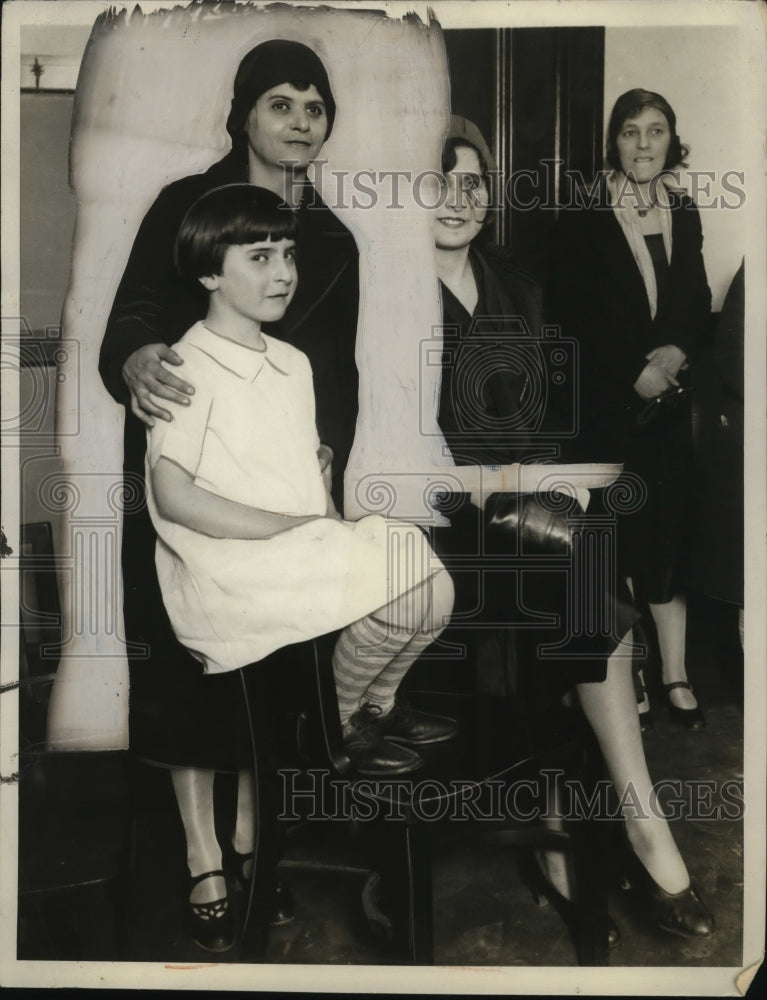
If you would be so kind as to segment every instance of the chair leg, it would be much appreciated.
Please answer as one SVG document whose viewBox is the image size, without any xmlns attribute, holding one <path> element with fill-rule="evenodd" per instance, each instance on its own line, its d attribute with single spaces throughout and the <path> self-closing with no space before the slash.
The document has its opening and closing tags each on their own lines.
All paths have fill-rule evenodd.
<svg viewBox="0 0 767 1000">
<path fill-rule="evenodd" d="M 401 957 L 412 965 L 433 965 L 433 917 L 431 840 L 429 827 L 422 823 L 395 822 L 386 824 L 391 884 L 391 911 L 394 946 Z"/>
<path fill-rule="evenodd" d="M 277 847 L 276 822 L 270 808 L 269 795 L 265 788 L 268 777 L 259 767 L 255 775 L 255 815 L 256 828 L 253 869 L 250 883 L 245 886 L 245 901 L 243 917 L 241 955 L 244 961 L 261 962 L 266 956 L 269 933 L 270 906 L 274 893 Z"/>
<path fill-rule="evenodd" d="M 268 749 L 263 738 L 263 720 L 254 717 L 250 710 L 260 701 L 248 699 L 248 689 L 243 670 L 241 673 L 243 691 L 250 728 L 252 763 L 254 778 L 254 815 L 255 835 L 253 868 L 250 884 L 246 886 L 242 933 L 241 955 L 244 961 L 259 962 L 265 960 L 268 941 L 270 916 L 275 887 L 276 869 L 280 851 L 280 838 L 274 789 L 268 766 Z"/>
<path fill-rule="evenodd" d="M 608 854 L 609 823 L 599 820 L 573 819 L 568 825 L 571 838 L 575 883 L 577 946 L 581 966 L 608 966 L 608 897 L 604 861 Z"/>
</svg>

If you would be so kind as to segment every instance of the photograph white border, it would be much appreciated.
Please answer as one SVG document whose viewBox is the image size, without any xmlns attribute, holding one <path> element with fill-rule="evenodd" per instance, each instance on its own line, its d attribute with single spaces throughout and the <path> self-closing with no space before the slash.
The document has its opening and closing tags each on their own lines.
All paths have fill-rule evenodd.
<svg viewBox="0 0 767 1000">
<path fill-rule="evenodd" d="M 0 817 L 3 849 L 0 866 L 0 979 L 6 986 L 55 986 L 363 992 L 687 995 L 724 996 L 744 991 L 764 953 L 766 743 L 765 738 L 765 583 L 767 576 L 765 553 L 765 336 L 767 309 L 765 282 L 748 279 L 746 313 L 753 321 L 746 340 L 746 538 L 759 540 L 748 548 L 745 654 L 745 785 L 746 793 L 743 966 L 730 968 L 555 968 L 445 968 L 237 965 L 164 966 L 160 964 L 24 962 L 16 960 L 17 785 L 11 779 L 16 767 L 18 697 L 10 690 L 0 699 L 0 771 L 5 781 L 0 788 Z M 740 158 L 754 183 L 749 183 L 748 275 L 767 274 L 764 124 L 767 120 L 767 67 L 763 5 L 735 0 L 680 0 L 674 3 L 609 0 L 513 2 L 397 2 L 358 4 L 330 0 L 325 6 L 383 10 L 395 17 L 412 10 L 426 22 L 433 16 L 444 28 L 646 24 L 741 26 L 748 40 L 748 57 L 743 69 L 743 101 L 752 135 Z M 89 24 L 107 7 L 132 10 L 138 3 L 16 1 L 4 5 L 2 84 L 2 308 L 3 338 L 12 341 L 19 336 L 13 320 L 20 315 L 18 210 L 20 194 L 18 157 L 20 28 L 26 24 Z M 7 528 L 19 525 L 17 449 L 4 433 L 2 523 Z M 18 633 L 7 626 L 0 631 L 3 686 L 17 681 Z M 3 370 L 2 419 L 10 423 L 19 406 L 17 379 Z M 18 592 L 14 574 L 2 573 L 2 608 L 18 607 Z M 145 13 L 176 4 L 141 1 Z M 297 0 L 295 6 L 315 5 Z"/>
</svg>

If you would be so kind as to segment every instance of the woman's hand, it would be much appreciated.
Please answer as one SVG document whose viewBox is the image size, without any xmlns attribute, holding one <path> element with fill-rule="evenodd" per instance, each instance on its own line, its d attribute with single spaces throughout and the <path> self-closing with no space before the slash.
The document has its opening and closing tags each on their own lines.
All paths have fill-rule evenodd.
<svg viewBox="0 0 767 1000">
<path fill-rule="evenodd" d="M 669 373 L 665 368 L 653 361 L 648 364 L 643 370 L 632 387 L 643 400 L 650 400 L 660 395 L 671 387 L 675 387 L 679 384 L 675 377 Z"/>
<path fill-rule="evenodd" d="M 647 360 L 656 364 L 663 368 L 670 376 L 675 377 L 678 373 L 680 369 L 686 366 L 686 354 L 678 347 L 672 344 L 668 344 L 654 349 L 645 356 Z"/>
<path fill-rule="evenodd" d="M 168 400 L 176 404 L 189 405 L 190 401 L 188 397 L 194 393 L 194 387 L 169 371 L 161 362 L 177 366 L 183 364 L 183 359 L 173 349 L 162 343 L 143 346 L 129 356 L 122 368 L 123 378 L 131 393 L 131 412 L 149 427 L 154 426 L 153 416 L 169 421 L 173 419 L 170 412 L 156 405 L 151 399 L 151 395 Z"/>
</svg>

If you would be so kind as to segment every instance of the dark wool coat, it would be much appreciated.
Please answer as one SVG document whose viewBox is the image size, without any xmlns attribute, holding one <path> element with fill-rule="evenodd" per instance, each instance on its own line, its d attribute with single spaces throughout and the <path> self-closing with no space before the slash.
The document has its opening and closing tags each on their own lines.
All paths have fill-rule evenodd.
<svg viewBox="0 0 767 1000">
<path fill-rule="evenodd" d="M 439 423 L 456 464 L 495 464 L 558 458 L 557 448 L 569 426 L 560 394 L 560 375 L 566 374 L 566 397 L 572 384 L 572 360 L 543 330 L 540 287 L 528 273 L 515 266 L 509 253 L 498 247 L 471 247 L 469 258 L 477 284 L 478 300 L 472 317 L 446 286 L 441 286 L 444 338 Z M 549 738 L 561 694 L 575 683 L 604 680 L 607 658 L 635 618 L 626 589 L 603 594 L 602 603 L 611 609 L 616 634 L 584 635 L 570 634 L 567 610 L 578 597 L 567 592 L 569 574 L 538 570 L 528 562 L 520 569 L 514 545 L 506 550 L 500 540 L 484 533 L 483 514 L 469 502 L 450 513 L 451 528 L 435 530 L 435 545 L 455 578 L 457 617 L 477 622 L 512 622 L 525 624 L 514 632 L 519 674 L 516 680 L 496 678 L 499 668 L 493 657 L 478 659 L 475 682 L 484 692 L 527 688 L 523 701 L 527 713 L 544 712 L 537 731 Z M 594 587 L 587 592 L 582 587 L 581 599 L 601 603 Z M 562 644 L 559 652 L 540 658 L 540 648 Z M 537 626 L 535 617 L 548 619 L 546 626 Z"/>
<path fill-rule="evenodd" d="M 697 207 L 689 197 L 671 192 L 672 246 L 667 295 L 660 300 L 653 320 L 644 284 L 622 229 L 608 203 L 605 183 L 601 185 L 591 207 L 564 209 L 554 232 L 544 289 L 544 311 L 547 322 L 561 325 L 564 336 L 575 339 L 579 350 L 581 420 L 578 446 L 585 459 L 623 461 L 639 398 L 632 387 L 646 364 L 645 356 L 652 348 L 673 343 L 685 352 L 692 365 L 710 319 L 710 295 L 702 255 L 702 231 Z"/>
<path fill-rule="evenodd" d="M 686 353 L 691 372 L 680 374 L 680 381 L 694 376 L 696 356 L 710 322 L 710 295 L 702 255 L 702 230 L 697 208 L 688 196 L 670 192 L 671 208 L 672 254 L 655 318 L 651 314 L 644 283 L 622 229 L 608 203 L 606 185 L 603 181 L 591 206 L 564 210 L 554 231 L 544 296 L 546 322 L 560 325 L 564 336 L 573 340 L 579 353 L 578 432 L 572 443 L 571 457 L 580 461 L 621 461 L 637 485 L 629 485 L 633 507 L 619 520 L 618 553 L 620 571 L 633 579 L 638 598 L 660 604 L 687 586 L 691 516 L 692 426 L 689 403 L 665 412 L 649 426 L 639 430 L 635 418 L 643 403 L 632 387 L 647 362 L 645 356 L 653 348 L 673 343 Z"/>
</svg>

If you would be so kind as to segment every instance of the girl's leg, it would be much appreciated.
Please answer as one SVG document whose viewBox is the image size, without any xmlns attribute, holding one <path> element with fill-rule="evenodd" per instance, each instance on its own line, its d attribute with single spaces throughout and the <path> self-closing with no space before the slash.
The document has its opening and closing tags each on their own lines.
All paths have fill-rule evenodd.
<svg viewBox="0 0 767 1000">
<path fill-rule="evenodd" d="M 453 583 L 447 571 L 441 570 L 430 579 L 374 613 L 344 629 L 337 642 L 333 656 L 334 673 L 338 695 L 342 725 L 365 703 L 378 705 L 383 715 L 393 707 L 395 690 L 411 665 L 441 632 L 452 609 Z"/>
<path fill-rule="evenodd" d="M 685 662 L 686 634 L 686 601 L 684 595 L 676 595 L 670 602 L 662 604 L 649 604 L 650 610 L 657 630 L 662 663 L 662 678 L 664 684 L 687 681 Z M 676 707 L 687 710 L 697 708 L 697 701 L 692 691 L 685 688 L 676 688 L 668 693 L 669 699 Z"/>
<path fill-rule="evenodd" d="M 255 788 L 252 770 L 247 769 L 241 769 L 238 775 L 237 806 L 235 827 L 232 846 L 239 854 L 252 854 L 255 846 Z M 241 875 L 245 879 L 249 879 L 252 872 L 253 860 L 249 859 L 243 863 Z"/>
<path fill-rule="evenodd" d="M 644 753 L 631 672 L 631 656 L 623 644 L 631 644 L 632 637 L 630 632 L 608 660 L 606 679 L 602 682 L 584 683 L 577 686 L 578 696 L 585 715 L 597 737 L 619 800 L 625 801 L 624 816 L 629 841 L 638 858 L 656 883 L 669 894 L 683 891 L 689 884 L 689 876 L 666 819 L 662 815 L 655 796 Z"/>
<path fill-rule="evenodd" d="M 376 705 L 380 715 L 385 716 L 393 707 L 397 689 L 409 669 L 442 632 L 449 620 L 454 601 L 454 588 L 452 579 L 446 570 L 441 570 L 414 593 L 405 595 L 377 613 L 394 626 L 398 624 L 407 629 L 411 637 L 390 662 L 386 664 L 364 691 L 361 698 L 362 705 Z"/>
<path fill-rule="evenodd" d="M 335 681 L 342 727 L 360 709 L 363 695 L 373 679 L 380 673 L 385 666 L 393 661 L 411 638 L 411 633 L 401 629 L 393 629 L 385 619 L 378 618 L 377 613 L 367 616 L 344 629 L 339 636 L 332 657 Z"/>
<path fill-rule="evenodd" d="M 219 870 L 222 866 L 222 857 L 215 830 L 213 793 L 215 770 L 180 767 L 171 769 L 172 782 L 186 838 L 188 868 L 192 877 L 211 871 Z M 205 880 L 194 887 L 190 896 L 191 903 L 205 903 L 225 898 L 227 894 L 225 878 L 217 877 Z"/>
</svg>

